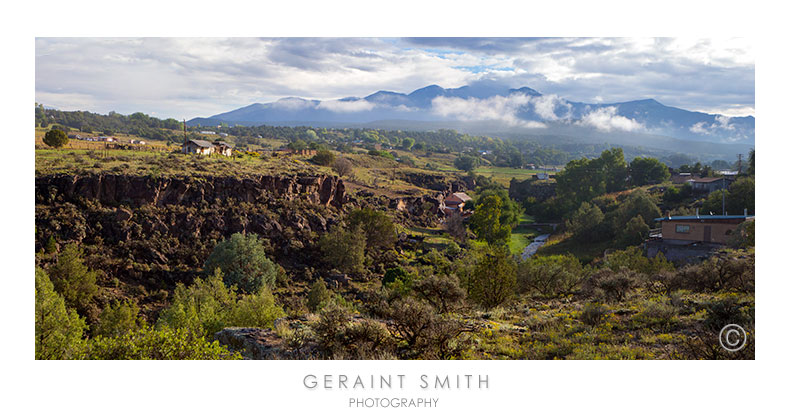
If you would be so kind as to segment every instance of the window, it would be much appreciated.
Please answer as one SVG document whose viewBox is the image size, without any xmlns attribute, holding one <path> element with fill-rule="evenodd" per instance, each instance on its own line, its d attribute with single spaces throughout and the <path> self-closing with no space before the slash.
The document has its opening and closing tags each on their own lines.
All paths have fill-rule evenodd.
<svg viewBox="0 0 792 419">
<path fill-rule="evenodd" d="M 676 233 L 678 233 L 689 234 L 690 230 L 690 226 L 688 225 L 683 225 L 679 224 L 675 226 L 677 228 L 675 229 Z"/>
</svg>

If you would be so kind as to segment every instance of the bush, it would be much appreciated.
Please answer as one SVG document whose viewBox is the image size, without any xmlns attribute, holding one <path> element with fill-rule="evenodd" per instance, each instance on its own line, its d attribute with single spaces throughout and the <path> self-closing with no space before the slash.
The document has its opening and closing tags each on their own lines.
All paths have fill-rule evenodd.
<svg viewBox="0 0 792 419">
<path fill-rule="evenodd" d="M 374 210 L 369 208 L 364 208 L 351 211 L 346 219 L 350 229 L 360 228 L 365 236 L 365 245 L 367 249 L 377 251 L 391 248 L 397 240 L 396 228 L 391 218 L 383 212 Z"/>
<path fill-rule="evenodd" d="M 224 283 L 221 271 L 217 270 L 213 275 L 206 279 L 196 278 L 194 284 L 187 288 L 184 284 L 178 284 L 176 288 L 171 306 L 163 310 L 157 323 L 157 327 L 169 327 L 173 329 L 183 329 L 210 339 L 217 332 L 226 327 L 272 327 L 275 319 L 284 315 L 282 309 L 276 304 L 272 295 L 266 287 L 260 289 L 258 293 L 245 295 L 237 299 L 234 286 L 227 288 Z"/>
<path fill-rule="evenodd" d="M 277 265 L 267 258 L 263 242 L 254 234 L 244 235 L 236 232 L 228 239 L 218 244 L 207 259 L 204 265 L 204 275 L 211 275 L 218 268 L 222 270 L 225 283 L 228 287 L 236 286 L 240 291 L 247 293 L 256 293 L 263 287 L 273 287 L 278 273 Z"/>
<path fill-rule="evenodd" d="M 68 310 L 63 299 L 55 290 L 46 272 L 40 268 L 36 268 L 35 275 L 35 359 L 71 359 L 78 358 L 83 350 L 83 333 L 86 328 L 85 323 L 74 310 Z"/>
<path fill-rule="evenodd" d="M 95 327 L 95 336 L 118 337 L 137 329 L 137 317 L 140 310 L 135 302 L 125 303 L 118 302 L 106 306 L 101 313 L 99 317 L 99 321 Z"/>
<path fill-rule="evenodd" d="M 366 242 L 365 237 L 361 228 L 356 228 L 348 230 L 339 225 L 335 225 L 331 230 L 320 237 L 319 241 L 319 245 L 322 252 L 322 260 L 342 272 L 350 274 L 358 274 L 362 273 L 364 269 L 365 251 Z"/>
<path fill-rule="evenodd" d="M 322 149 L 317 151 L 316 155 L 311 159 L 314 163 L 324 166 L 331 166 L 335 161 L 336 157 L 334 153 L 326 149 Z"/>
<path fill-rule="evenodd" d="M 43 142 L 49 146 L 55 148 L 60 148 L 66 145 L 69 141 L 67 134 L 62 130 L 53 128 L 44 135 Z"/>
<path fill-rule="evenodd" d="M 191 359 L 202 360 L 241 359 L 241 356 L 230 351 L 216 341 L 208 341 L 202 336 L 185 329 L 160 328 L 155 330 L 149 327 L 145 327 L 120 337 L 99 337 L 91 341 L 86 358 L 91 359 L 136 360 L 174 360 Z"/>
<path fill-rule="evenodd" d="M 514 296 L 516 285 L 516 264 L 509 254 L 507 249 L 500 246 L 489 251 L 481 256 L 466 284 L 470 298 L 487 310 L 497 307 L 510 299 Z"/>
<path fill-rule="evenodd" d="M 93 297 L 98 293 L 98 288 L 96 284 L 97 272 L 88 269 L 83 262 L 83 251 L 75 243 L 68 243 L 58 255 L 57 261 L 50 269 L 49 274 L 56 291 L 62 295 L 68 307 L 84 311 L 91 305 Z"/>
<path fill-rule="evenodd" d="M 571 255 L 555 255 L 551 256 L 534 256 L 519 264 L 517 272 L 517 279 L 520 292 L 536 291 L 545 296 L 552 296 L 571 293 L 578 287 L 582 280 L 584 273 L 583 267 L 579 260 Z"/>
<path fill-rule="evenodd" d="M 452 310 L 463 302 L 466 295 L 464 290 L 460 285 L 459 279 L 452 275 L 444 275 L 438 276 L 433 275 L 420 279 L 413 288 L 418 295 L 419 295 L 440 313 L 446 313 Z"/>
<path fill-rule="evenodd" d="M 446 358 L 458 356 L 462 348 L 455 344 L 456 339 L 468 329 L 461 322 L 438 315 L 429 304 L 411 297 L 407 297 L 393 301 L 385 311 L 386 317 L 390 319 L 388 326 L 393 337 L 403 344 L 403 356 L 409 358 Z"/>
<path fill-rule="evenodd" d="M 347 159 L 342 157 L 343 158 L 336 158 L 333 164 L 333 168 L 337 174 L 341 177 L 347 176 L 352 173 L 354 169 L 353 165 L 351 161 Z"/>
<path fill-rule="evenodd" d="M 643 251 L 640 247 L 631 246 L 623 250 L 619 250 L 610 252 L 606 255 L 603 262 L 603 266 L 615 271 L 625 268 L 639 273 L 648 274 L 654 274 L 665 271 L 674 271 L 674 266 L 671 262 L 667 261 L 661 253 L 651 259 L 644 256 Z"/>
<path fill-rule="evenodd" d="M 318 321 L 310 325 L 315 336 L 319 347 L 326 357 L 334 359 L 379 359 L 391 357 L 395 343 L 385 327 L 380 323 L 369 319 L 365 319 L 353 321 L 351 316 L 347 310 L 337 305 L 330 305 L 320 312 Z"/>
<path fill-rule="evenodd" d="M 632 318 L 637 323 L 645 327 L 659 327 L 662 329 L 666 329 L 677 321 L 677 309 L 672 305 L 664 301 L 648 301 L 644 306 L 642 310 Z"/>
<path fill-rule="evenodd" d="M 599 303 L 587 303 L 584 307 L 579 317 L 580 320 L 585 324 L 591 326 L 595 326 L 601 323 L 602 321 L 609 312 L 607 308 Z"/>
<path fill-rule="evenodd" d="M 315 280 L 309 291 L 307 298 L 307 303 L 308 307 L 311 312 L 316 312 L 322 309 L 330 302 L 332 295 L 326 286 L 324 281 L 322 278 Z"/>
<path fill-rule="evenodd" d="M 613 301 L 621 301 L 625 299 L 630 291 L 634 288 L 637 282 L 636 274 L 632 271 L 624 269 L 615 272 L 608 268 L 604 268 L 589 277 L 583 284 L 583 290 L 585 294 L 598 300 Z"/>
</svg>

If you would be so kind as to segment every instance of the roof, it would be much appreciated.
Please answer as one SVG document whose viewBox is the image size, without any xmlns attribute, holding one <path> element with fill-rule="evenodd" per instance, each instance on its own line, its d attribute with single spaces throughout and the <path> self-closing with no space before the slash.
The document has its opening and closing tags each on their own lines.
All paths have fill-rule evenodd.
<svg viewBox="0 0 792 419">
<path fill-rule="evenodd" d="M 695 220 L 718 220 L 741 219 L 750 219 L 755 218 L 755 215 L 701 215 L 697 216 L 693 215 L 691 216 L 672 216 L 659 218 L 655 218 L 654 221 L 672 221 Z"/>
<path fill-rule="evenodd" d="M 203 148 L 211 148 L 215 146 L 211 143 L 212 142 L 201 140 L 197 140 L 191 139 L 186 142 L 191 142 Z"/>
<path fill-rule="evenodd" d="M 725 178 L 719 177 L 709 177 L 707 178 L 697 178 L 690 180 L 690 182 L 701 183 L 710 183 L 723 180 Z"/>
<path fill-rule="evenodd" d="M 217 145 L 224 146 L 229 148 L 233 148 L 233 146 L 228 143 L 221 141 L 217 141 L 212 144 Z"/>
<path fill-rule="evenodd" d="M 452 195 L 448 198 L 454 197 L 464 202 L 472 199 L 470 196 L 463 192 L 458 192 L 451 194 Z"/>
</svg>

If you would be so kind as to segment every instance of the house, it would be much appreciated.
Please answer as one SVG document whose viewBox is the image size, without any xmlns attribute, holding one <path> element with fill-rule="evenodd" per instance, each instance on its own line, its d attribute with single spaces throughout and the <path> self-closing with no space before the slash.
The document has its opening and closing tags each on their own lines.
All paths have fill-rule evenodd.
<svg viewBox="0 0 792 419">
<path fill-rule="evenodd" d="M 214 143 L 213 141 L 214 148 L 214 152 L 217 153 L 230 157 L 232 154 L 233 148 L 234 147 L 229 144 L 225 142 L 221 141 L 215 141 Z"/>
<path fill-rule="evenodd" d="M 217 133 L 214 131 L 200 131 L 200 134 L 210 135 L 214 135 Z"/>
<path fill-rule="evenodd" d="M 692 174 L 693 173 L 685 172 L 681 172 L 677 173 L 672 173 L 671 176 L 671 182 L 675 184 L 683 184 L 688 181 L 695 178 Z"/>
<path fill-rule="evenodd" d="M 210 142 L 202 140 L 187 140 L 182 144 L 181 152 L 185 154 L 194 154 L 209 155 L 213 153 L 215 146 Z"/>
<path fill-rule="evenodd" d="M 687 181 L 691 186 L 694 192 L 703 193 L 710 193 L 722 189 L 727 189 L 731 181 L 724 177 L 708 177 L 706 178 L 694 178 Z"/>
<path fill-rule="evenodd" d="M 552 176 L 546 173 L 537 173 L 532 175 L 532 179 L 541 180 L 547 180 L 554 176 Z"/>
<path fill-rule="evenodd" d="M 445 199 L 443 203 L 442 209 L 446 216 L 448 216 L 456 212 L 462 213 L 467 202 L 472 201 L 472 198 L 464 192 L 456 192 L 448 195 Z"/>
<path fill-rule="evenodd" d="M 99 139 L 99 141 L 108 142 L 114 142 L 115 140 L 115 138 L 110 136 L 100 136 Z"/>
<path fill-rule="evenodd" d="M 645 244 L 648 257 L 654 257 L 661 251 L 667 259 L 673 261 L 688 260 L 706 256 L 713 251 L 725 246 L 740 223 L 756 218 L 752 215 L 748 215 L 747 211 L 742 215 L 705 215 L 679 216 L 670 216 L 654 219 L 661 223 L 661 227 L 650 234 L 650 238 Z"/>
</svg>

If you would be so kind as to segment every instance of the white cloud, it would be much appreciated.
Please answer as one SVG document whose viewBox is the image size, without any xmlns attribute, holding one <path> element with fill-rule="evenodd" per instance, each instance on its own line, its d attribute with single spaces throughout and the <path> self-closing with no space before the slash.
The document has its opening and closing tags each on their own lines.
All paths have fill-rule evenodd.
<svg viewBox="0 0 792 419">
<path fill-rule="evenodd" d="M 372 103 L 364 100 L 349 100 L 345 101 L 339 100 L 322 101 L 317 107 L 317 109 L 325 109 L 334 112 L 343 113 L 367 111 L 372 110 L 376 105 Z"/>
<path fill-rule="evenodd" d="M 541 122 L 521 120 L 517 115 L 518 111 L 524 106 L 531 103 L 531 97 L 523 94 L 514 94 L 507 96 L 496 96 L 484 99 L 472 98 L 467 99 L 452 97 L 438 97 L 432 100 L 432 112 L 445 117 L 449 116 L 468 121 L 483 121 L 492 120 L 501 121 L 512 126 L 520 126 L 528 128 L 543 128 L 547 126 Z"/>
<path fill-rule="evenodd" d="M 731 117 L 722 115 L 719 115 L 715 118 L 717 125 L 713 124 L 713 128 L 722 129 L 732 131 L 736 128 L 734 126 L 730 124 L 730 121 Z"/>
<path fill-rule="evenodd" d="M 544 120 L 553 121 L 561 119 L 569 119 L 571 116 L 572 107 L 570 103 L 554 94 L 549 94 L 547 95 L 533 97 L 531 101 L 533 103 L 535 112 Z M 561 111 L 559 116 L 557 109 Z"/>
<path fill-rule="evenodd" d="M 290 110 L 298 110 L 302 109 L 313 108 L 316 106 L 313 102 L 294 97 L 290 97 L 281 99 L 273 103 L 273 107 L 278 108 Z"/>
<path fill-rule="evenodd" d="M 690 131 L 694 133 L 707 135 L 710 134 L 710 130 L 708 128 L 708 124 L 703 121 L 695 123 L 693 126 L 690 127 Z"/>
<path fill-rule="evenodd" d="M 640 131 L 645 130 L 644 125 L 632 119 L 616 114 L 618 110 L 616 106 L 610 106 L 596 109 L 585 114 L 577 124 L 587 126 L 593 127 L 601 131 L 609 132 L 614 130 L 627 131 Z"/>
</svg>

